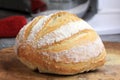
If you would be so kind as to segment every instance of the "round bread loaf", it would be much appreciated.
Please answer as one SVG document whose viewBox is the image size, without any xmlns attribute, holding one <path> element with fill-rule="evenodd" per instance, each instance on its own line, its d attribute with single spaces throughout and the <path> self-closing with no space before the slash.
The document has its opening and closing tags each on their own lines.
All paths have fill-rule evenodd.
<svg viewBox="0 0 120 80">
<path fill-rule="evenodd" d="M 77 17 L 77 16 L 67 12 L 61 11 L 62 12 L 57 12 L 53 14 L 46 16 L 40 16 L 36 17 L 30 22 L 22 28 L 16 38 L 15 50 L 17 54 L 20 61 L 33 70 L 38 69 L 40 73 L 49 73 L 65 75 L 70 75 L 84 72 L 85 71 L 93 70 L 101 66 L 105 63 L 105 59 L 106 53 L 104 46 L 99 36 L 91 26 L 87 23 L 81 19 Z"/>
</svg>

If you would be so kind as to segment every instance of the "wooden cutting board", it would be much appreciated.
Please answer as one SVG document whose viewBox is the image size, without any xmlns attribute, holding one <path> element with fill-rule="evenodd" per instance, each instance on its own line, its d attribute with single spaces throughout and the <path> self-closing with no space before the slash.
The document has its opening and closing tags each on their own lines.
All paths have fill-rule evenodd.
<svg viewBox="0 0 120 80">
<path fill-rule="evenodd" d="M 13 48 L 7 48 L 0 50 L 0 80 L 120 80 L 120 43 L 116 42 L 104 42 L 107 52 L 107 57 L 106 59 L 107 61 L 105 65 L 94 71 L 83 73 L 71 76 L 64 76 L 49 74 L 41 74 L 37 72 L 33 71 L 29 69 L 20 62 L 17 58 Z"/>
</svg>

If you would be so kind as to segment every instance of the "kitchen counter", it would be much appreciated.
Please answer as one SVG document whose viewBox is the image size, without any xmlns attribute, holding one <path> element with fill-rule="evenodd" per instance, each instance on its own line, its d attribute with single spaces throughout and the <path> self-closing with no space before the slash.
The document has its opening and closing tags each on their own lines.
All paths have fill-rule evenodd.
<svg viewBox="0 0 120 80">
<path fill-rule="evenodd" d="M 0 38 L 0 49 L 13 46 L 15 42 L 15 38 Z M 101 39 L 104 41 L 116 42 L 120 42 L 120 34 L 113 34 L 111 35 L 100 35 Z"/>
<path fill-rule="evenodd" d="M 63 76 L 51 74 L 46 74 L 38 73 L 38 71 L 33 71 L 28 68 L 24 65 L 18 60 L 13 48 L 14 47 L 3 49 L 4 50 L 0 50 L 0 80 L 120 80 L 120 51 L 119 49 L 120 43 L 116 42 L 104 42 L 104 44 L 106 48 L 107 54 L 106 58 L 106 62 L 104 66 L 94 71 L 91 71 L 79 74 L 68 76 Z"/>
</svg>

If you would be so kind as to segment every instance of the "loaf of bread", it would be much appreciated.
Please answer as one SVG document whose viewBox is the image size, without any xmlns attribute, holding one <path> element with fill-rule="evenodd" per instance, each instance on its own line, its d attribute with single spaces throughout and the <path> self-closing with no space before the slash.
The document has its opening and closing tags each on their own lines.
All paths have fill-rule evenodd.
<svg viewBox="0 0 120 80">
<path fill-rule="evenodd" d="M 50 73 L 64 75 L 70 75 L 92 70 L 96 69 L 101 66 L 105 63 L 105 59 L 106 53 L 104 46 L 99 36 L 91 26 L 87 23 L 81 19 L 77 17 L 77 16 L 67 12 L 62 11 L 46 16 L 40 16 L 36 17 L 30 22 L 22 28 L 16 38 L 15 50 L 20 61 L 33 70 L 38 69 L 40 73 Z"/>
</svg>

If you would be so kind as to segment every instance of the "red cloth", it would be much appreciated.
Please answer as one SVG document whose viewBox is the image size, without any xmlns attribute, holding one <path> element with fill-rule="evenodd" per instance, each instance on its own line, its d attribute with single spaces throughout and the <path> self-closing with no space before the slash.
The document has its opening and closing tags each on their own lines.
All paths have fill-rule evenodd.
<svg viewBox="0 0 120 80">
<path fill-rule="evenodd" d="M 16 35 L 17 35 L 19 31 L 27 22 L 26 18 L 23 16 L 10 16 L 12 17 L 8 17 L 0 20 L 0 38 L 3 37 L 1 38 L 6 37 L 16 37 Z"/>
<path fill-rule="evenodd" d="M 43 11 L 45 11 L 47 8 L 47 6 L 43 1 L 39 0 L 31 0 L 31 2 L 32 12 L 36 13 L 38 10 Z"/>
</svg>

